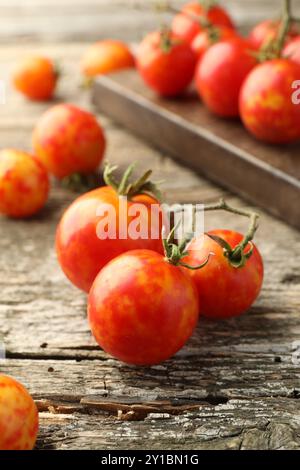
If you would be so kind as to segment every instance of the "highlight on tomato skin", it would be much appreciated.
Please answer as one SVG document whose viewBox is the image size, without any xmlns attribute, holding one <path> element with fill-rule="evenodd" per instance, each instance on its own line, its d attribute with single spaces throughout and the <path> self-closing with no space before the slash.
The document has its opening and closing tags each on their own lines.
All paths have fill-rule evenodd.
<svg viewBox="0 0 300 470">
<path fill-rule="evenodd" d="M 234 37 L 229 39 L 218 42 L 208 49 L 199 63 L 196 69 L 195 78 L 196 88 L 200 97 L 209 110 L 218 116 L 231 118 L 239 116 L 239 96 L 242 85 L 246 77 L 257 64 L 257 60 L 251 52 L 251 48 L 245 39 L 238 37 Z"/>
<path fill-rule="evenodd" d="M 15 218 L 25 218 L 30 217 L 39 212 L 47 202 L 50 186 L 48 174 L 42 163 L 32 155 L 16 149 L 3 149 L 0 153 L 0 214 Z"/>
<path fill-rule="evenodd" d="M 109 39 L 105 40 L 99 41 L 90 46 L 84 55 L 81 61 L 81 72 L 87 77 L 92 77 L 113 72 L 119 70 L 135 67 L 135 57 L 127 45 L 120 41 Z"/>
<path fill-rule="evenodd" d="M 204 29 L 201 25 L 200 19 L 207 19 L 212 25 L 231 28 L 231 29 L 235 29 L 233 21 L 228 13 L 225 9 L 218 5 L 211 6 L 206 13 L 205 8 L 201 5 L 199 1 L 192 1 L 183 6 L 182 11 L 174 17 L 172 24 L 172 31 L 175 37 L 188 43 L 190 45 L 198 33 Z M 196 20 L 198 16 L 199 21 Z"/>
<path fill-rule="evenodd" d="M 78 107 L 71 104 L 58 104 L 47 110 L 39 119 L 33 131 L 32 140 L 35 155 L 45 166 L 49 172 L 59 179 L 62 179 L 75 173 L 88 174 L 97 170 L 103 159 L 106 145 L 106 141 L 104 132 L 94 115 Z"/>
<path fill-rule="evenodd" d="M 33 399 L 23 385 L 11 377 L 4 375 L 0 375 L 0 450 L 31 450 L 34 448 L 39 428 L 38 411 Z"/>
<path fill-rule="evenodd" d="M 47 101 L 53 98 L 59 75 L 56 66 L 51 60 L 46 57 L 36 56 L 30 56 L 25 58 L 19 63 L 16 66 L 12 76 L 12 82 L 16 90 L 21 93 L 29 99 L 39 101 Z"/>
<path fill-rule="evenodd" d="M 289 41 L 283 50 L 282 55 L 283 57 L 291 60 L 296 63 L 300 65 L 300 35 Z"/>
<path fill-rule="evenodd" d="M 98 343 L 107 353 L 125 363 L 137 365 L 150 365 L 157 364 L 168 359 L 181 349 L 192 334 L 198 321 L 199 311 L 199 305 L 197 291 L 188 274 L 181 268 L 170 263 L 159 253 L 148 250 L 135 250 L 126 253 L 114 259 L 102 269 L 96 278 L 90 291 L 88 301 L 88 318 L 93 335 Z"/>
<path fill-rule="evenodd" d="M 254 68 L 245 81 L 241 90 L 240 99 L 240 115 L 245 126 L 251 134 L 258 139 L 265 142 L 273 144 L 285 144 L 294 142 L 300 139 L 300 106 L 294 103 L 292 99 L 293 87 L 293 83 L 299 79 L 300 75 L 300 65 L 288 59 L 275 59 L 263 63 Z"/>
<path fill-rule="evenodd" d="M 190 46 L 183 42 L 174 39 L 173 34 L 169 31 L 157 31 L 147 35 L 139 46 L 137 53 L 137 68 L 141 76 L 147 85 L 160 95 L 166 97 L 173 97 L 182 94 L 187 87 L 189 86 L 193 79 L 197 58 Z"/>
<path fill-rule="evenodd" d="M 239 316 L 247 311 L 255 301 L 259 294 L 263 283 L 263 275 L 264 271 L 262 258 L 256 246 L 253 243 L 253 253 L 244 266 L 237 268 L 232 266 L 225 255 L 223 249 L 213 240 L 208 235 L 204 234 L 193 241 L 189 247 L 189 255 L 184 259 L 187 263 L 192 264 L 202 263 L 210 253 L 214 253 L 205 267 L 195 271 L 187 270 L 188 275 L 192 278 L 196 286 L 198 292 L 202 315 L 210 319 L 224 319 Z M 243 239 L 243 235 L 235 231 L 218 229 L 220 230 L 213 230 L 207 233 L 223 238 L 233 249 Z M 250 248 L 250 245 L 245 250 L 246 253 Z"/>
</svg>

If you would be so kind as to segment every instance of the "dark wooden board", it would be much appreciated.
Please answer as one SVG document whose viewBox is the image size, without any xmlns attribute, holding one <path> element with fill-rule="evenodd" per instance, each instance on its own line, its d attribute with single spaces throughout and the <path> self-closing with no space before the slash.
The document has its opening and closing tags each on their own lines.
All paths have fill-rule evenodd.
<svg viewBox="0 0 300 470">
<path fill-rule="evenodd" d="M 212 115 L 201 103 L 194 92 L 190 92 L 178 99 L 166 100 L 155 96 L 142 82 L 136 71 L 131 70 L 107 76 L 100 77 L 93 83 L 92 100 L 99 111 L 103 112 L 138 135 L 172 155 L 182 163 L 189 166 L 214 181 L 255 203 L 294 226 L 300 229 L 300 145 L 278 146 L 266 145 L 257 141 L 249 135 L 238 120 L 223 120 Z"/>
</svg>

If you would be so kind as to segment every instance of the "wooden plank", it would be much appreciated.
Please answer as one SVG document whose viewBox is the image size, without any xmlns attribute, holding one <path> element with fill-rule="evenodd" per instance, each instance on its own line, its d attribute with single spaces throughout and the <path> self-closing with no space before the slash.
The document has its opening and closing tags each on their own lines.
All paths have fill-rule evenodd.
<svg viewBox="0 0 300 470">
<path fill-rule="evenodd" d="M 300 229 L 300 213 L 299 209 L 300 189 L 300 162 L 299 158 L 300 145 L 282 146 L 268 146 L 253 139 L 238 121 L 222 120 L 210 114 L 200 102 L 198 97 L 192 92 L 179 99 L 173 100 L 164 100 L 155 96 L 146 87 L 137 73 L 131 70 L 102 77 L 98 77 L 94 84 L 92 99 L 97 108 L 138 135 L 171 154 L 178 160 L 220 184 L 234 191 Z"/>
</svg>

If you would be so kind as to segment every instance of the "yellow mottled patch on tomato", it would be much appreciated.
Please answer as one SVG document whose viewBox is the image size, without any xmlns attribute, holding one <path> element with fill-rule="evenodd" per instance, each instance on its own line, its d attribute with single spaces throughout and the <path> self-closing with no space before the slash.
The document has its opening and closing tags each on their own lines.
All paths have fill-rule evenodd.
<svg viewBox="0 0 300 470">
<path fill-rule="evenodd" d="M 41 163 L 33 156 L 24 152 L 12 149 L 5 149 L 0 152 L 0 213 L 4 214 L 11 217 L 21 218 L 31 216 L 39 211 L 45 204 L 48 198 L 49 186 L 49 180 L 47 172 Z"/>
<path fill-rule="evenodd" d="M 34 447 L 38 431 L 38 412 L 35 403 L 25 388 L 18 382 L 9 376 L 0 375 L 0 450 L 30 450 Z"/>
</svg>

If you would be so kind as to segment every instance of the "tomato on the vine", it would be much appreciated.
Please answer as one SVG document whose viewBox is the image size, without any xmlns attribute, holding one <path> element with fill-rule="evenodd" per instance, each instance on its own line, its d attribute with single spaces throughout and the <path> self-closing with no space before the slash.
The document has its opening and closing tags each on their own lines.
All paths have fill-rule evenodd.
<svg viewBox="0 0 300 470">
<path fill-rule="evenodd" d="M 12 79 L 14 87 L 20 92 L 28 98 L 32 100 L 50 100 L 53 96 L 56 86 L 59 74 L 57 69 L 51 60 L 45 57 L 35 56 L 24 58 L 16 67 L 14 71 Z"/>
<path fill-rule="evenodd" d="M 38 418 L 38 410 L 32 398 L 26 389 L 18 382 L 14 379 L 8 376 L 0 375 L 0 450 L 32 450 L 35 444 L 37 436 L 39 423 Z"/>
<path fill-rule="evenodd" d="M 283 54 L 282 52 L 283 57 L 287 58 L 299 64 L 300 66 L 300 36 L 297 36 L 288 43 L 283 50 Z"/>
<path fill-rule="evenodd" d="M 249 243 L 243 251 L 244 259 L 239 260 L 241 256 L 239 253 L 239 258 L 234 259 L 234 253 L 229 251 L 235 248 L 242 241 L 243 237 L 240 233 L 227 230 L 213 230 L 194 240 L 189 246 L 189 254 L 185 261 L 192 265 L 193 264 L 201 263 L 208 257 L 210 253 L 214 254 L 203 268 L 198 270 L 188 270 L 188 274 L 192 277 L 198 291 L 199 299 L 201 307 L 201 314 L 209 318 L 216 319 L 224 319 L 240 315 L 249 309 L 256 299 L 261 289 L 263 278 L 263 262 L 260 254 L 255 245 Z M 230 250 L 227 251 L 209 236 L 218 237 L 225 241 L 229 246 Z"/>
<path fill-rule="evenodd" d="M 201 60 L 205 52 L 213 45 L 218 42 L 237 36 L 236 31 L 231 28 L 223 26 L 215 26 L 217 27 L 208 28 L 198 33 L 195 37 L 191 44 L 192 49 L 196 54 L 199 60 Z"/>
<path fill-rule="evenodd" d="M 255 26 L 251 31 L 248 37 L 249 42 L 253 48 L 258 49 L 269 44 L 273 41 L 278 37 L 279 31 L 281 24 L 281 22 L 277 20 L 265 20 Z M 286 38 L 286 42 L 287 42 L 300 33 L 295 24 L 292 24 Z"/>
<path fill-rule="evenodd" d="M 76 199 L 65 212 L 58 226 L 56 237 L 56 249 L 59 262 L 65 274 L 73 284 L 84 291 L 88 292 L 96 276 L 106 263 L 115 257 L 129 250 L 146 248 L 162 252 L 161 235 L 162 217 L 153 217 L 152 206 L 159 207 L 158 195 L 153 185 L 148 179 L 150 172 L 148 172 L 135 183 L 129 183 L 128 179 L 132 170 L 132 165 L 126 175 L 126 182 L 124 178 L 118 185 L 112 175 L 114 168 L 107 165 L 104 178 L 107 185 L 89 192 Z M 141 213 L 141 217 L 147 229 L 145 236 L 131 237 L 128 233 L 128 228 L 137 217 L 131 214 L 133 205 L 137 203 L 141 204 L 145 213 Z M 104 237 L 99 235 L 99 229 L 108 230 L 108 228 L 100 226 L 104 221 L 109 207 L 115 211 L 115 221 L 114 233 L 110 236 Z M 126 233 L 122 237 L 119 233 L 120 216 L 126 226 Z M 120 196 L 127 197 L 127 206 L 123 205 Z"/>
<path fill-rule="evenodd" d="M 181 12 L 174 17 L 172 25 L 172 29 L 174 36 L 190 44 L 199 32 L 204 29 L 203 23 L 206 27 L 206 24 L 214 25 L 234 29 L 234 25 L 232 20 L 226 10 L 218 5 L 205 6 L 200 0 L 187 3 L 182 9 Z"/>
<path fill-rule="evenodd" d="M 146 84 L 162 96 L 169 97 L 179 95 L 186 89 L 193 79 L 196 62 L 196 56 L 189 45 L 175 39 L 172 33 L 168 31 L 154 32 L 146 36 L 140 45 L 137 54 L 137 67 Z"/>
<path fill-rule="evenodd" d="M 0 153 L 0 213 L 15 218 L 24 218 L 29 217 L 37 213 L 46 203 L 48 196 L 50 184 L 48 174 L 42 163 L 33 156 L 25 152 L 13 149 L 3 149 Z"/>
<path fill-rule="evenodd" d="M 288 59 L 274 59 L 258 65 L 248 76 L 245 81 L 241 90 L 240 99 L 240 112 L 243 122 L 246 127 L 256 138 L 269 143 L 288 143 L 300 139 L 300 106 L 292 101 L 293 85 L 300 78 L 300 65 Z"/>
<path fill-rule="evenodd" d="M 241 38 L 236 37 L 219 42 L 214 45 L 205 53 L 196 70 L 195 78 L 197 90 L 204 103 L 211 111 L 220 116 L 229 117 L 235 117 L 239 115 L 239 95 L 241 87 L 246 77 L 258 62 L 252 54 L 248 43 Z"/>
<path fill-rule="evenodd" d="M 73 105 L 69 104 L 59 104 L 46 111 L 37 123 L 32 136 L 34 150 L 37 157 L 54 176 L 60 179 L 71 175 L 75 173 L 87 174 L 97 170 L 103 158 L 105 147 L 105 135 L 100 125 L 92 114 Z"/>
<path fill-rule="evenodd" d="M 171 357 L 184 345 L 191 335 L 198 321 L 199 311 L 198 295 L 195 287 L 189 276 L 183 269 L 171 263 L 162 255 L 156 252 L 148 250 L 134 250 L 119 256 L 102 269 L 96 278 L 90 292 L 88 302 L 88 316 L 92 332 L 99 345 L 112 356 L 124 362 L 137 365 L 150 365 L 159 363 Z"/>
<path fill-rule="evenodd" d="M 127 45 L 120 41 L 114 40 L 103 40 L 91 45 L 83 57 L 81 63 L 81 69 L 84 75 L 88 77 L 93 77 L 99 75 L 106 74 L 118 70 L 135 67 L 135 58 Z"/>
</svg>

